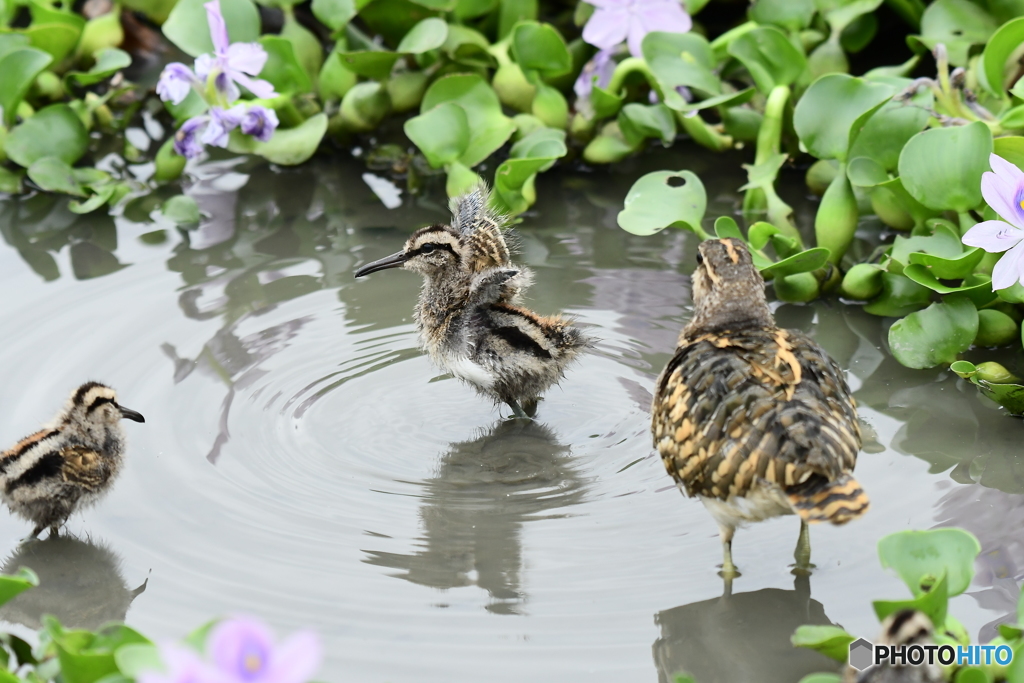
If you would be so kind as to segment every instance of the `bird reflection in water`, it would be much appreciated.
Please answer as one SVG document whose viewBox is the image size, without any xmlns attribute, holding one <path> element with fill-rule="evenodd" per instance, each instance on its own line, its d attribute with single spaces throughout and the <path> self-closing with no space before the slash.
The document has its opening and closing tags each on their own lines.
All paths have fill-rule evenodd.
<svg viewBox="0 0 1024 683">
<path fill-rule="evenodd" d="M 124 621 L 132 601 L 145 590 L 148 579 L 134 589 L 129 588 L 120 568 L 121 558 L 104 545 L 64 535 L 26 543 L 19 546 L 4 563 L 0 573 L 12 574 L 22 567 L 31 568 L 39 577 L 39 585 L 21 594 L 0 608 L 0 619 L 24 625 L 34 630 L 41 628 L 41 618 L 47 614 L 56 616 L 65 627 L 94 630 L 111 621 Z"/>
<path fill-rule="evenodd" d="M 583 502 L 587 485 L 574 466 L 568 446 L 559 443 L 552 431 L 538 422 L 501 421 L 474 440 L 455 443 L 442 455 L 436 475 L 424 481 L 423 502 L 420 512 L 423 533 L 416 542 L 418 549 L 410 555 L 369 551 L 365 563 L 402 570 L 396 576 L 418 584 L 444 590 L 475 584 L 489 593 L 488 611 L 501 614 L 522 614 L 527 598 L 524 588 L 521 531 L 525 522 L 569 515 L 565 508 Z"/>
<path fill-rule="evenodd" d="M 831 625 L 821 603 L 811 598 L 809 576 L 796 576 L 794 590 L 769 588 L 733 595 L 727 582 L 725 594 L 718 598 L 668 609 L 655 615 L 655 622 L 661 627 L 661 635 L 653 644 L 653 654 L 659 677 L 659 683 L 670 683 L 676 673 L 687 672 L 701 683 L 737 683 L 743 681 L 757 681 L 761 683 L 792 683 L 811 673 L 836 669 L 835 662 L 817 652 L 791 646 L 790 637 L 800 624 Z"/>
</svg>

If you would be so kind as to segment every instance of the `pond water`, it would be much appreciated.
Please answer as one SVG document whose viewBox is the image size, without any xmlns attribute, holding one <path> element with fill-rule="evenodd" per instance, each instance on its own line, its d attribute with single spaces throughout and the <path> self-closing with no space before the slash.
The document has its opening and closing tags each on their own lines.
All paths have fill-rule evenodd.
<svg viewBox="0 0 1024 683">
<path fill-rule="evenodd" d="M 787 638 L 800 623 L 836 623 L 869 638 L 879 631 L 870 600 L 906 597 L 902 583 L 879 568 L 877 539 L 897 529 L 959 525 L 977 534 L 985 547 L 973 587 L 951 605 L 974 638 L 992 638 L 994 625 L 1014 612 L 1024 568 L 1024 470 L 1019 447 L 1022 426 L 945 371 L 910 371 L 894 363 L 884 347 L 886 323 L 836 301 L 777 308 L 780 323 L 813 334 L 845 367 L 875 438 L 865 446 L 856 473 L 874 503 L 868 516 L 842 528 L 816 526 L 812 532 L 814 572 L 808 581 L 789 574 L 799 523 L 790 516 L 738 531 L 733 554 L 743 574 L 723 596 L 717 527 L 698 501 L 681 497 L 650 446 L 648 405 L 652 386 L 691 310 L 688 286 L 698 240 L 679 230 L 641 239 L 619 230 L 614 219 L 633 180 L 653 168 L 690 168 L 708 185 L 711 218 L 738 209 L 739 165 L 683 147 L 601 173 L 553 172 L 539 179 L 538 203 L 519 225 L 520 260 L 537 273 L 527 303 L 542 313 L 570 312 L 602 340 L 541 403 L 537 422 L 524 426 L 503 421 L 503 413 L 433 367 L 417 348 L 411 313 L 421 281 L 413 274 L 394 270 L 354 281 L 356 266 L 398 250 L 412 229 L 447 217 L 443 192 L 398 196 L 359 159 L 327 158 L 290 171 L 241 160 L 216 160 L 197 166 L 187 189 L 208 217 L 187 233 L 150 214 L 164 196 L 137 201 L 117 217 L 71 215 L 63 201 L 44 196 L 0 202 L 0 339 L 0 442 L 6 447 L 53 415 L 72 388 L 88 378 L 109 382 L 148 422 L 126 424 L 130 441 L 127 467 L 109 498 L 70 520 L 70 538 L 17 547 L 27 524 L 0 513 L 0 548 L 6 550 L 5 572 L 27 563 L 43 576 L 44 585 L 0 611 L 0 617 L 31 628 L 49 611 L 83 627 L 118 618 L 158 638 L 177 638 L 217 614 L 251 613 L 268 619 L 280 633 L 311 626 L 322 635 L 327 653 L 321 681 L 669 681 L 676 670 L 690 670 L 701 682 L 790 681 L 833 665 L 817 654 L 790 649 Z M 794 175 L 792 196 L 805 220 L 812 209 Z"/>
</svg>

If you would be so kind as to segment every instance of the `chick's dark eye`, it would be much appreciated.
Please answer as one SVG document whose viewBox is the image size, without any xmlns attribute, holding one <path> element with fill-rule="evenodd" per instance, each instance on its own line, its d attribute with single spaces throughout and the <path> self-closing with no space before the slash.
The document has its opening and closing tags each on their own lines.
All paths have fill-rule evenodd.
<svg viewBox="0 0 1024 683">
<path fill-rule="evenodd" d="M 699 265 L 703 264 L 704 258 L 699 252 L 696 256 L 696 261 L 698 265 Z"/>
<path fill-rule="evenodd" d="M 428 254 L 434 251 L 438 246 L 432 243 L 428 243 L 423 245 L 420 249 L 421 253 Z"/>
</svg>

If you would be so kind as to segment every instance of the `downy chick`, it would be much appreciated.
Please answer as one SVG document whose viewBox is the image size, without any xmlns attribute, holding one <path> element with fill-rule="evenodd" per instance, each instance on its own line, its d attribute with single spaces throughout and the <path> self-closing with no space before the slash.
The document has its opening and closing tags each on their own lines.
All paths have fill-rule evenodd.
<svg viewBox="0 0 1024 683">
<path fill-rule="evenodd" d="M 39 431 L 21 440 L 13 447 L 0 455 L 0 497 L 12 512 L 35 524 L 31 537 L 35 537 L 48 527 L 54 535 L 73 512 L 94 503 L 107 492 L 120 470 L 125 448 L 125 435 L 120 421 L 124 418 L 139 422 L 145 421 L 142 415 L 118 404 L 114 390 L 97 382 L 88 382 L 77 389 L 54 420 Z"/>
<path fill-rule="evenodd" d="M 567 320 L 559 316 L 543 317 L 518 305 L 520 295 L 532 282 L 531 272 L 510 262 L 509 248 L 502 232 L 504 219 L 488 209 L 488 190 L 482 186 L 452 200 L 452 225 L 432 225 L 416 231 L 406 243 L 402 251 L 358 268 L 356 278 L 385 269 L 401 267 L 421 274 L 425 280 L 414 312 L 421 345 L 438 366 L 476 388 L 480 394 L 509 405 L 518 417 L 533 416 L 540 395 L 563 377 L 565 369 L 592 341 Z"/>
<path fill-rule="evenodd" d="M 719 524 L 724 556 L 722 575 L 727 578 L 739 575 L 732 561 L 731 546 L 734 530 L 742 524 L 795 513 L 802 519 L 796 555 L 798 569 L 810 569 L 809 522 L 828 521 L 838 526 L 858 517 L 868 510 L 868 499 L 852 474 L 861 443 L 855 403 L 841 370 L 819 345 L 800 332 L 778 328 L 764 296 L 764 282 L 743 242 L 732 239 L 713 239 L 701 243 L 693 280 L 694 316 L 681 333 L 674 356 L 658 379 L 652 410 L 653 441 L 670 475 L 688 496 L 698 496 Z"/>
</svg>

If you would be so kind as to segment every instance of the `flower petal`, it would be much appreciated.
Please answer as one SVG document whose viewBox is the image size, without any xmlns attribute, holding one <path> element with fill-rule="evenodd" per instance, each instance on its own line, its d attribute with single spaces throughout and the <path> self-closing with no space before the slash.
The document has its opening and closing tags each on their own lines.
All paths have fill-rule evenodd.
<svg viewBox="0 0 1024 683">
<path fill-rule="evenodd" d="M 1016 199 L 1019 187 L 1009 182 L 1005 177 L 992 172 L 986 172 L 982 174 L 981 191 L 984 199 L 1000 217 L 1018 227 L 1024 228 L 1024 210 L 1017 203 Z"/>
<path fill-rule="evenodd" d="M 259 74 L 267 63 L 268 55 L 264 48 L 259 43 L 234 43 L 228 47 L 226 58 L 226 69 L 243 72 L 254 76 Z"/>
<path fill-rule="evenodd" d="M 211 0 L 203 5 L 206 10 L 210 34 L 216 54 L 220 55 L 225 53 L 229 46 L 229 38 L 226 23 L 221 12 L 219 0 Z"/>
<path fill-rule="evenodd" d="M 262 667 L 269 665 L 269 657 L 273 650 L 273 638 L 269 628 L 262 623 L 250 618 L 233 618 L 220 623 L 213 630 L 208 639 L 207 650 L 217 668 L 224 673 L 243 679 L 252 678 L 253 671 L 247 668 L 249 664 L 248 657 L 259 651 Z"/>
<path fill-rule="evenodd" d="M 995 154 L 990 154 L 990 166 L 995 173 L 1006 180 L 1010 184 L 1016 186 L 1019 182 L 1024 181 L 1024 172 L 1007 160 Z"/>
<path fill-rule="evenodd" d="M 990 253 L 998 253 L 1006 251 L 1024 240 L 1024 231 L 1005 222 L 997 220 L 991 220 L 976 224 L 963 235 L 962 242 L 966 245 L 973 247 L 979 247 Z"/>
<path fill-rule="evenodd" d="M 203 146 L 199 138 L 209 123 L 210 117 L 202 115 L 187 120 L 175 134 L 173 146 L 176 153 L 188 159 L 194 158 L 203 152 Z"/>
<path fill-rule="evenodd" d="M 277 94 L 272 84 L 267 81 L 259 79 L 252 79 L 240 72 L 232 71 L 230 75 L 235 82 L 249 90 L 252 94 L 261 99 L 274 98 Z"/>
<path fill-rule="evenodd" d="M 1024 244 L 1018 244 L 1001 257 L 993 269 L 992 280 L 992 286 L 994 290 L 1005 289 L 1024 279 Z"/>
<path fill-rule="evenodd" d="M 635 57 L 642 58 L 642 42 L 644 37 L 649 32 L 643 25 L 636 15 L 630 15 L 628 27 L 628 35 L 627 42 L 631 55 Z"/>
<path fill-rule="evenodd" d="M 293 634 L 279 646 L 273 657 L 267 679 L 273 683 L 306 683 L 316 672 L 320 666 L 322 658 L 322 648 L 318 637 L 313 632 L 306 631 Z"/>
<path fill-rule="evenodd" d="M 213 56 L 209 54 L 203 54 L 196 58 L 194 65 L 195 73 L 198 78 L 205 83 L 209 75 L 216 65 L 218 60 Z"/>
<path fill-rule="evenodd" d="M 262 143 L 270 140 L 279 124 L 278 116 L 273 110 L 257 105 L 252 105 L 241 118 L 240 127 L 243 134 L 250 135 Z"/>
<path fill-rule="evenodd" d="M 666 0 L 668 1 L 651 2 L 641 5 L 637 8 L 636 15 L 646 32 L 657 31 L 683 33 L 690 31 L 692 27 L 692 20 L 677 0 Z"/>
<path fill-rule="evenodd" d="M 185 65 L 178 62 L 168 64 L 163 70 L 156 87 L 156 91 L 162 100 L 171 102 L 176 105 L 181 103 L 189 94 L 194 84 L 198 84 L 198 80 L 191 70 Z"/>
<path fill-rule="evenodd" d="M 602 49 L 610 49 L 620 44 L 626 39 L 629 26 L 630 13 L 625 8 L 617 7 L 610 9 L 597 9 L 583 28 L 583 39 L 588 43 Z"/>
</svg>

